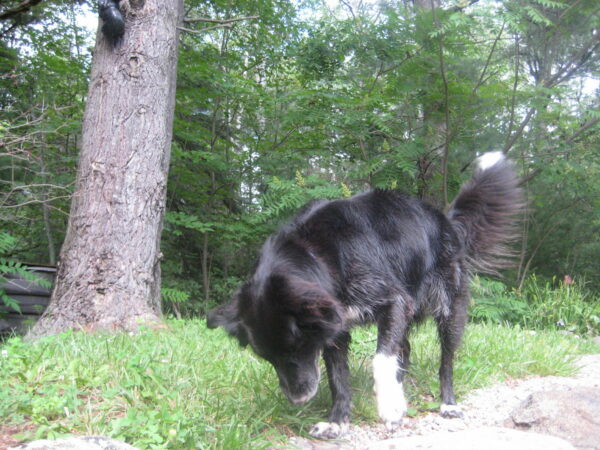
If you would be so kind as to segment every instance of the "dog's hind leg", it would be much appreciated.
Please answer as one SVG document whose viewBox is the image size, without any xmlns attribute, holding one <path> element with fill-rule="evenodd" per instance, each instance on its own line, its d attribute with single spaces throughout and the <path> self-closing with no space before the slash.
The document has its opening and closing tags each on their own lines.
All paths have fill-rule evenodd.
<svg viewBox="0 0 600 450">
<path fill-rule="evenodd" d="M 461 409 L 457 406 L 453 388 L 453 361 L 455 352 L 460 344 L 467 318 L 468 295 L 464 294 L 456 297 L 451 305 L 449 316 L 436 319 L 441 346 L 441 363 L 439 373 L 441 389 L 442 403 L 440 410 L 443 417 L 463 417 Z"/>
<path fill-rule="evenodd" d="M 327 371 L 328 379 L 332 397 L 332 409 L 329 418 L 329 422 L 319 422 L 310 430 L 310 434 L 314 437 L 321 439 L 333 439 L 338 438 L 346 432 L 348 428 L 351 405 L 351 391 L 349 382 L 348 351 L 351 338 L 349 333 L 344 333 L 337 337 L 333 345 L 325 347 L 323 355 Z"/>
<path fill-rule="evenodd" d="M 378 414 L 388 429 L 392 430 L 400 425 L 407 408 L 407 404 L 405 399 L 402 380 L 404 371 L 407 367 L 410 348 L 407 339 L 408 330 L 413 316 L 407 312 L 411 310 L 410 303 L 400 300 L 391 304 L 380 313 L 378 320 L 378 335 L 377 352 L 373 361 L 374 387 L 377 403 Z"/>
</svg>

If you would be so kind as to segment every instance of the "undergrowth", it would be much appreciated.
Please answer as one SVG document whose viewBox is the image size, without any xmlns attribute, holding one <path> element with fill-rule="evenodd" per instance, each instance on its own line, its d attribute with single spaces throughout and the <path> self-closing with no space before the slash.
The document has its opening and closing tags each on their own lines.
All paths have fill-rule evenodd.
<svg viewBox="0 0 600 450">
<path fill-rule="evenodd" d="M 600 298 L 588 291 L 583 283 L 565 284 L 554 280 L 545 282 L 538 280 L 536 276 L 531 276 L 526 281 L 521 290 L 512 289 L 498 281 L 478 277 L 474 277 L 472 284 L 473 302 L 470 309 L 470 315 L 475 321 L 518 324 L 525 328 L 539 330 L 561 330 L 583 335 L 600 335 Z"/>
<path fill-rule="evenodd" d="M 330 402 L 328 389 L 324 380 L 315 399 L 302 406 L 291 406 L 280 392 L 274 370 L 247 350 L 242 350 L 220 330 L 208 330 L 202 320 L 169 320 L 167 331 L 146 330 L 137 335 L 89 335 L 81 333 L 67 333 L 28 344 L 15 336 L 0 346 L 0 417 L 5 424 L 35 424 L 35 431 L 22 437 L 26 439 L 59 437 L 67 434 L 105 435 L 124 440 L 140 448 L 264 448 L 282 443 L 292 434 L 305 435 L 313 424 L 326 418 Z M 573 355 L 593 351 L 594 345 L 585 340 L 550 332 L 531 333 L 512 327 L 470 324 L 456 360 L 455 386 L 459 399 L 470 390 L 504 379 L 535 375 L 567 375 L 573 373 Z M 433 325 L 426 324 L 412 334 L 413 363 L 405 384 L 413 415 L 438 406 L 439 384 L 437 378 L 439 348 Z M 372 392 L 371 361 L 375 346 L 374 327 L 356 329 L 353 335 L 351 366 L 354 398 L 353 419 L 354 423 L 371 423 L 377 421 Z"/>
</svg>

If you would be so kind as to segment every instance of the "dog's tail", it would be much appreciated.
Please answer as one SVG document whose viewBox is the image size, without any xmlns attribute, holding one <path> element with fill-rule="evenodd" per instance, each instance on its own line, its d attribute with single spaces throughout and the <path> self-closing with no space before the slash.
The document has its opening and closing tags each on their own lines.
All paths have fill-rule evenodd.
<svg viewBox="0 0 600 450">
<path fill-rule="evenodd" d="M 519 237 L 518 228 L 519 216 L 524 207 L 523 193 L 519 185 L 520 180 L 515 171 L 513 163 L 505 158 L 504 154 L 498 151 L 484 154 L 477 159 L 477 167 L 471 180 L 465 183 L 450 208 L 448 215 L 465 245 L 470 266 L 475 271 L 495 274 L 498 269 L 510 266 L 514 255 L 508 244 Z"/>
</svg>

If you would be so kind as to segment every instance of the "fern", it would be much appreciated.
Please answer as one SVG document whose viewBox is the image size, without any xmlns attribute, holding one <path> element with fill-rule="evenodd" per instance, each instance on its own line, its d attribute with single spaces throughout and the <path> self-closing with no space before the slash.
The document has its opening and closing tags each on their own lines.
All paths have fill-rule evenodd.
<svg viewBox="0 0 600 450">
<path fill-rule="evenodd" d="M 567 7 L 567 4 L 556 1 L 550 0 L 534 0 L 536 4 L 537 3 L 545 7 L 550 8 L 563 9 Z"/>
<path fill-rule="evenodd" d="M 192 230 L 202 233 L 213 232 L 218 223 L 212 222 L 202 222 L 196 215 L 192 215 L 181 212 L 168 211 L 166 215 L 166 220 L 169 224 Z M 173 230 L 174 235 L 179 235 L 182 233 L 177 230 Z"/>
<path fill-rule="evenodd" d="M 522 299 L 510 292 L 502 282 L 477 277 L 473 277 L 472 286 L 473 298 L 470 310 L 470 315 L 473 320 L 500 324 L 508 322 L 513 323 L 522 322 L 524 317 L 528 316 L 529 312 L 528 304 Z"/>
<path fill-rule="evenodd" d="M 344 197 L 348 195 L 349 191 L 348 187 L 344 188 L 344 184 L 335 185 L 331 184 L 328 180 L 318 176 L 312 175 L 305 178 L 300 172 L 296 172 L 294 180 L 285 180 L 275 177 L 269 182 L 267 192 L 261 197 L 260 201 L 263 212 L 262 217 L 264 221 L 275 219 L 282 219 L 292 214 L 309 201 L 315 199 L 331 199 Z"/>
<path fill-rule="evenodd" d="M 172 288 L 166 288 L 161 288 L 161 293 L 164 300 L 175 303 L 183 303 L 189 300 L 190 296 L 189 293 Z"/>
<path fill-rule="evenodd" d="M 525 6 L 524 10 L 531 20 L 533 22 L 537 24 L 543 24 L 547 26 L 552 26 L 553 22 L 545 16 L 539 11 L 535 7 L 529 6 Z"/>
<path fill-rule="evenodd" d="M 17 239 L 6 233 L 0 231 L 0 301 L 7 307 L 20 313 L 21 311 L 18 302 L 14 299 L 6 294 L 2 287 L 7 281 L 7 275 L 17 275 L 21 278 L 28 281 L 33 282 L 43 287 L 50 288 L 52 283 L 40 277 L 29 271 L 19 262 L 2 256 L 14 250 L 17 244 Z"/>
<path fill-rule="evenodd" d="M 0 256 L 4 255 L 10 251 L 16 246 L 17 240 L 17 239 L 7 233 L 1 232 L 0 233 Z"/>
</svg>

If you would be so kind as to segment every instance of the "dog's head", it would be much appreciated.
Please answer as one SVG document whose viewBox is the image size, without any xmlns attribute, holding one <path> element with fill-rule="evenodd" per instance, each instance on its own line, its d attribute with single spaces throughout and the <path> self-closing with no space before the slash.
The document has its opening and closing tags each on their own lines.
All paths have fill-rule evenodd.
<svg viewBox="0 0 600 450">
<path fill-rule="evenodd" d="M 339 302 L 332 297 L 316 283 L 308 282 L 292 276 L 272 274 L 260 282 L 255 279 L 245 284 L 236 294 L 232 302 L 216 308 L 208 313 L 207 323 L 209 328 L 223 327 L 228 333 L 236 338 L 242 346 L 250 344 L 256 354 L 270 362 L 276 370 L 282 391 L 293 404 L 301 404 L 312 398 L 316 393 L 320 377 L 318 360 L 323 347 L 334 340 L 335 336 L 342 330 L 342 315 Z"/>
</svg>

